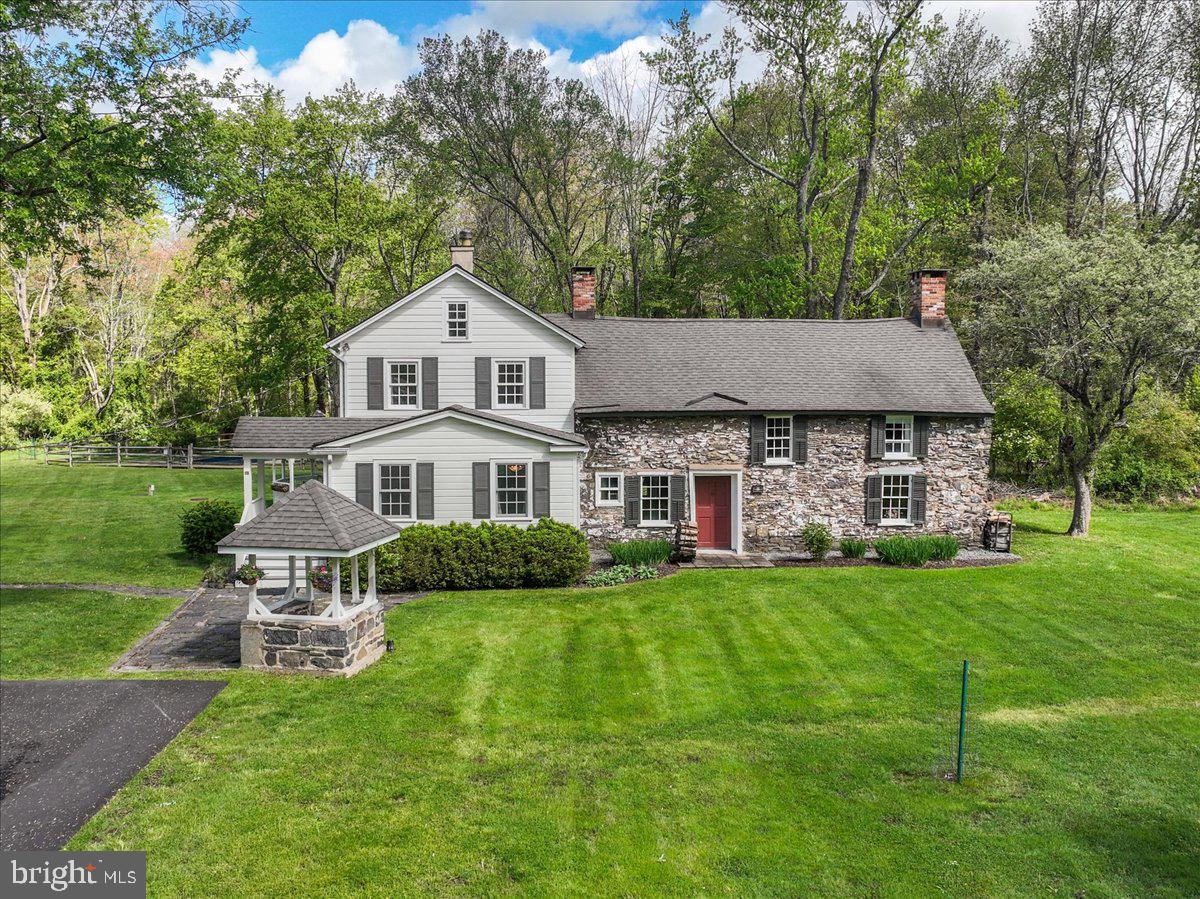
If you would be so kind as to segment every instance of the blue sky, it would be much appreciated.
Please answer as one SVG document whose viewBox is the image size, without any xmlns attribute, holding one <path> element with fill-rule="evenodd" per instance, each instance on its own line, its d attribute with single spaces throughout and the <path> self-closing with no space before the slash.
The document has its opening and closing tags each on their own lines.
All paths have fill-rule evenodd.
<svg viewBox="0 0 1200 899">
<path fill-rule="evenodd" d="M 556 76 L 587 77 L 614 57 L 640 65 L 640 54 L 657 48 L 667 20 L 676 18 L 685 7 L 690 8 L 696 30 L 716 34 L 733 21 L 729 13 L 717 0 L 406 0 L 358 0 L 346 2 L 311 0 L 240 0 L 236 7 L 251 23 L 239 48 L 213 51 L 191 65 L 198 73 L 216 80 L 229 70 L 239 70 L 241 80 L 273 83 L 294 103 L 309 94 L 326 95 L 351 78 L 363 89 L 389 92 L 418 68 L 417 48 L 422 37 L 446 33 L 458 38 L 490 27 L 505 35 L 514 45 L 545 50 L 548 67 Z M 930 0 L 929 11 L 953 21 L 964 8 L 979 15 L 986 26 L 1005 39 L 1021 44 L 1036 6 L 1031 0 Z M 850 14 L 861 0 L 852 0 Z"/>
</svg>

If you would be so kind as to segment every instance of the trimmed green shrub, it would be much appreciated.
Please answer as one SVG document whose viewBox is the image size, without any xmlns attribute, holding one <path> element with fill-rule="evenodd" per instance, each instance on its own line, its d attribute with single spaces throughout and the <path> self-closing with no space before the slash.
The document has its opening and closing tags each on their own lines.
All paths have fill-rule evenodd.
<svg viewBox="0 0 1200 899">
<path fill-rule="evenodd" d="M 956 539 L 950 536 L 914 536 L 896 535 L 874 541 L 873 545 L 877 553 L 883 561 L 889 564 L 905 566 L 920 566 L 931 560 L 949 560 L 956 557 L 959 547 Z"/>
<path fill-rule="evenodd" d="M 585 585 L 592 587 L 611 586 L 622 584 L 634 577 L 636 571 L 629 565 L 615 565 L 608 568 L 597 571 L 587 577 L 584 581 Z"/>
<path fill-rule="evenodd" d="M 215 554 L 217 548 L 217 542 L 235 529 L 242 510 L 232 502 L 225 500 L 205 500 L 185 509 L 181 515 L 181 542 L 185 550 L 192 555 L 199 556 Z"/>
<path fill-rule="evenodd" d="M 833 539 L 830 529 L 824 524 L 817 522 L 810 522 L 801 529 L 801 537 L 806 548 L 815 561 L 822 561 L 828 554 L 832 547 Z"/>
<path fill-rule="evenodd" d="M 928 542 L 930 547 L 930 559 L 936 561 L 947 561 L 955 559 L 959 550 L 959 545 L 956 538 L 946 535 L 940 536 L 930 536 L 919 538 Z"/>
<path fill-rule="evenodd" d="M 531 587 L 561 586 L 577 582 L 584 576 L 590 564 L 590 556 L 585 536 L 579 529 L 544 517 L 534 525 L 524 531 L 525 553 L 525 585 Z"/>
<path fill-rule="evenodd" d="M 382 592 L 447 589 L 459 590 L 562 586 L 577 582 L 587 570 L 589 559 L 585 537 L 577 528 L 543 518 L 528 529 L 485 521 L 479 524 L 457 523 L 446 525 L 414 524 L 402 530 L 398 539 L 377 549 L 377 587 Z M 360 561 L 360 577 L 365 577 L 365 561 Z"/>
<path fill-rule="evenodd" d="M 852 559 L 860 559 L 864 557 L 869 543 L 865 539 L 848 537 L 840 539 L 839 546 L 839 550 L 843 558 Z"/>
<path fill-rule="evenodd" d="M 665 563 L 669 561 L 672 549 L 671 543 L 664 539 L 635 539 L 626 541 L 609 543 L 606 548 L 616 564 L 633 566 L 644 565 L 655 565 Z"/>
</svg>

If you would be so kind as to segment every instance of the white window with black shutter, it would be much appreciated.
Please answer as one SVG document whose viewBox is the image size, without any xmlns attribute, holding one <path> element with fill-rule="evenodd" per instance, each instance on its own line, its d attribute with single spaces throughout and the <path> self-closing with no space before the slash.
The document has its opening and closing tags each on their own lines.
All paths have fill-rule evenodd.
<svg viewBox="0 0 1200 899">
<path fill-rule="evenodd" d="M 774 413 L 766 415 L 755 415 L 750 417 L 750 463 L 757 465 L 781 465 L 802 464 L 807 462 L 808 444 L 807 418 L 800 415 Z"/>
<path fill-rule="evenodd" d="M 493 487 L 495 518 L 500 519 L 527 519 L 531 517 L 531 489 L 532 485 L 531 464 L 527 461 L 493 461 Z"/>
<path fill-rule="evenodd" d="M 376 475 L 375 480 L 378 496 L 376 508 L 379 514 L 391 519 L 410 520 L 414 519 L 414 490 L 413 463 L 406 461 L 402 462 L 382 461 L 376 463 Z"/>
<path fill-rule="evenodd" d="M 385 392 L 386 408 L 398 410 L 414 410 L 420 408 L 420 361 L 415 359 L 400 360 L 388 358 L 385 362 Z"/>
<path fill-rule="evenodd" d="M 866 483 L 866 523 L 883 527 L 921 525 L 925 523 L 926 510 L 927 476 L 903 472 L 886 472 L 868 477 Z"/>
<path fill-rule="evenodd" d="M 629 527 L 671 527 L 684 516 L 686 503 L 686 476 L 666 473 L 653 472 L 624 477 L 625 524 Z"/>
<path fill-rule="evenodd" d="M 873 459 L 888 460 L 904 460 L 925 458 L 928 449 L 929 419 L 924 416 L 897 414 L 875 416 L 871 420 L 869 457 Z"/>
<path fill-rule="evenodd" d="M 788 415 L 767 415 L 765 419 L 765 464 L 771 465 L 792 464 L 792 417 Z"/>
<path fill-rule="evenodd" d="M 495 360 L 493 382 L 495 391 L 493 399 L 493 409 L 522 409 L 527 407 L 527 360 Z"/>
</svg>

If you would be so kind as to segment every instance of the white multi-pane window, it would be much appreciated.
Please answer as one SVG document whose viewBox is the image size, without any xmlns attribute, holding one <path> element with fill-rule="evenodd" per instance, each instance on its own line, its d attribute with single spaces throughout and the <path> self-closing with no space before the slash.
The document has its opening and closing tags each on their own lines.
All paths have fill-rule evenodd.
<svg viewBox="0 0 1200 899">
<path fill-rule="evenodd" d="M 496 365 L 496 407 L 525 407 L 526 398 L 526 363 L 522 361 L 498 361 Z"/>
<path fill-rule="evenodd" d="M 466 301 L 451 301 L 446 303 L 446 337 L 450 340 L 466 340 L 468 336 L 468 310 Z"/>
<path fill-rule="evenodd" d="M 618 473 L 608 472 L 610 473 L 596 473 L 596 497 L 598 506 L 620 506 L 622 502 L 622 476 Z"/>
<path fill-rule="evenodd" d="M 411 466 L 407 464 L 398 464 L 380 463 L 379 468 L 379 502 L 380 514 L 389 517 L 412 518 L 413 491 Z"/>
<path fill-rule="evenodd" d="M 913 416 L 886 416 L 884 428 L 884 450 L 885 458 L 911 458 L 913 454 Z"/>
<path fill-rule="evenodd" d="M 911 475 L 883 475 L 881 489 L 881 524 L 908 524 L 910 517 Z"/>
<path fill-rule="evenodd" d="M 387 365 L 388 369 L 388 404 L 390 408 L 405 408 L 414 409 L 419 407 L 418 379 L 418 363 L 414 361 L 389 361 Z"/>
<path fill-rule="evenodd" d="M 766 431 L 766 441 L 765 458 L 766 462 L 790 462 L 792 458 L 791 440 L 792 436 L 792 421 L 791 416 L 768 416 L 765 423 Z"/>
<path fill-rule="evenodd" d="M 528 465 L 524 463 L 498 463 L 495 467 L 495 497 L 497 517 L 528 517 Z"/>
<path fill-rule="evenodd" d="M 656 524 L 669 522 L 669 506 L 670 502 L 669 489 L 669 475 L 642 475 L 641 480 L 641 523 L 646 524 Z"/>
</svg>

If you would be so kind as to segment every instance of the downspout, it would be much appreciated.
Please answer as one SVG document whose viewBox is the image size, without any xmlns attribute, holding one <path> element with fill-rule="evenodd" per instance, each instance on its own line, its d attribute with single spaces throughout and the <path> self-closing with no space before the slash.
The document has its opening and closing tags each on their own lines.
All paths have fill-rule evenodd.
<svg viewBox="0 0 1200 899">
<path fill-rule="evenodd" d="M 338 417 L 346 417 L 346 378 L 345 376 L 347 360 L 338 352 L 331 348 L 327 348 L 328 352 L 334 357 L 338 364 Z"/>
</svg>

